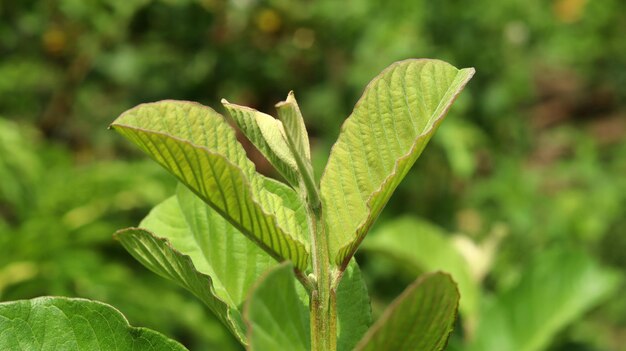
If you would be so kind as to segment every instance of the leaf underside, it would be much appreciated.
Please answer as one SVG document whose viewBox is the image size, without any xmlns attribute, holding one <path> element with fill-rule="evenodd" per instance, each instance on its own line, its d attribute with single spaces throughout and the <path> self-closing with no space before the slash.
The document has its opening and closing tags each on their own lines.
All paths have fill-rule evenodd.
<svg viewBox="0 0 626 351">
<path fill-rule="evenodd" d="M 187 349 L 178 343 L 157 332 L 144 328 L 131 327 L 123 315 L 116 309 L 103 303 L 82 299 L 55 297 L 41 297 L 33 299 L 0 303 L 0 349 L 15 351 L 47 350 L 80 351 L 107 350 L 130 351 L 183 351 Z"/>
<path fill-rule="evenodd" d="M 439 351 L 445 348 L 455 320 L 459 297 L 455 284 L 448 274 L 441 273 L 435 273 L 422 276 L 407 288 L 387 309 L 368 331 L 354 349 L 356 351 L 375 351 L 384 350 L 407 351 Z"/>
<path fill-rule="evenodd" d="M 278 260 L 291 260 L 298 269 L 305 271 L 309 261 L 308 234 L 308 221 L 300 222 L 300 217 L 283 204 L 298 196 L 293 189 L 276 181 L 274 188 L 282 187 L 278 193 L 266 189 L 267 178 L 257 173 L 253 164 L 246 156 L 244 149 L 236 139 L 235 133 L 220 114 L 209 108 L 196 103 L 180 101 L 163 101 L 155 103 L 142 104 L 123 114 L 110 126 L 134 143 L 172 174 L 244 234 Z M 288 199 L 280 196 L 291 192 Z"/>
<path fill-rule="evenodd" d="M 147 268 L 189 290 L 211 309 L 243 344 L 247 343 L 242 315 L 242 305 L 252 285 L 267 270 L 276 264 L 276 261 L 258 247 L 184 186 L 179 186 L 177 195 L 165 201 L 153 209 L 140 225 L 143 229 L 131 228 L 117 232 L 116 237 L 131 254 Z"/>
<path fill-rule="evenodd" d="M 292 90 L 285 101 L 281 102 L 276 105 L 279 117 L 285 128 L 288 139 L 292 145 L 293 153 L 295 157 L 299 156 L 309 161 L 311 160 L 310 145 L 308 135 L 303 117 Z"/>
<path fill-rule="evenodd" d="M 291 185 L 297 188 L 299 185 L 299 175 L 294 157 L 290 150 L 286 140 L 283 124 L 278 120 L 271 116 L 251 108 L 230 103 L 222 99 L 222 103 L 237 126 L 243 133 L 265 157 L 270 163 Z"/>
<path fill-rule="evenodd" d="M 458 69 L 442 61 L 422 59 L 401 61 L 392 65 L 370 82 L 351 115 L 343 125 L 338 139 L 332 149 L 329 160 L 321 180 L 321 196 L 329 232 L 330 254 L 338 265 L 345 267 L 361 241 L 396 188 L 423 150 L 455 99 L 474 73 L 473 69 Z"/>
</svg>

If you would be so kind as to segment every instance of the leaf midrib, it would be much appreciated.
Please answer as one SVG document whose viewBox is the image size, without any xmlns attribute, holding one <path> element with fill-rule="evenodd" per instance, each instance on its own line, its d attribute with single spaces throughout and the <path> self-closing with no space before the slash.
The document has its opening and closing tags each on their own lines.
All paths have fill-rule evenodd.
<svg viewBox="0 0 626 351">
<path fill-rule="evenodd" d="M 274 214 L 268 214 L 261 204 L 260 204 L 251 188 L 251 183 L 243 170 L 237 165 L 233 163 L 225 156 L 220 153 L 214 152 L 206 147 L 172 135 L 165 132 L 150 130 L 143 128 L 121 123 L 113 123 L 110 127 L 117 128 L 128 129 L 133 131 L 165 137 L 201 150 L 210 155 L 220 158 L 239 172 L 242 176 L 243 185 L 245 189 L 251 197 L 251 201 L 256 205 L 263 214 L 271 219 L 276 227 L 280 230 L 282 234 L 286 236 L 296 244 L 299 244 L 304 249 L 304 253 L 309 256 L 309 251 L 305 244 L 298 238 L 293 236 L 281 226 Z M 229 216 L 218 208 L 210 206 L 236 228 L 243 232 L 248 232 L 237 223 L 231 220 Z M 280 261 L 281 257 L 271 249 L 267 250 L 268 246 L 253 236 L 253 241 L 259 245 L 274 258 Z M 189 188 L 192 192 L 201 198 L 203 197 L 196 190 Z M 247 157 L 245 162 L 251 162 Z M 148 153 L 148 157 L 154 158 Z M 255 168 L 252 163 L 251 167 Z"/>
<path fill-rule="evenodd" d="M 440 111 L 443 103 L 445 99 L 455 86 L 454 84 L 462 72 L 467 72 L 468 68 L 458 70 L 447 89 L 440 100 L 434 112 L 430 116 L 429 121 L 432 120 L 434 121 L 415 137 L 411 147 L 407 153 L 396 159 L 392 171 L 382 182 L 378 189 L 371 193 L 366 202 L 366 208 L 369 214 L 372 208 L 372 200 L 384 190 L 389 181 L 393 179 L 397 174 L 400 162 L 406 160 L 414 153 L 418 146 L 420 140 L 431 133 L 442 121 L 447 112 L 473 74 L 472 72 L 464 83 L 456 87 L 457 91 L 452 97 L 442 111 Z M 417 60 L 407 60 L 398 62 L 381 73 L 379 77 L 368 84 L 366 90 L 375 83 L 383 79 L 383 74 L 388 70 L 396 69 L 396 66 L 407 61 L 438 61 L 436 60 L 421 59 Z M 348 240 L 340 246 L 338 254 L 349 246 L 354 246 L 353 250 L 357 248 L 365 237 L 362 236 L 355 242 Z M 356 227 L 355 234 L 359 233 L 369 220 L 369 216 L 366 215 L 359 225 Z M 349 259 L 353 256 L 349 254 L 340 262 L 341 267 L 345 267 L 349 263 Z M 357 107 L 361 102 L 362 98 L 357 103 Z M 433 119 L 433 118 L 439 111 L 439 115 Z M 323 177 L 327 173 L 325 169 Z M 358 108 L 355 106 L 354 111 Z"/>
</svg>

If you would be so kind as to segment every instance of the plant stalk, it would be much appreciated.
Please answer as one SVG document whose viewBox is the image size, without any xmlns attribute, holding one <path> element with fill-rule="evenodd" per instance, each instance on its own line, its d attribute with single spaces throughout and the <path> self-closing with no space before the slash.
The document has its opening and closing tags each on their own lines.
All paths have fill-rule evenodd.
<svg viewBox="0 0 626 351">
<path fill-rule="evenodd" d="M 315 289 L 311 292 L 310 304 L 311 351 L 336 351 L 337 337 L 337 321 L 335 292 L 331 289 L 332 276 L 331 267 L 329 258 L 328 241 L 327 235 L 322 215 L 321 206 L 309 211 L 312 216 L 313 232 L 312 242 L 313 252 L 313 271 L 316 279 L 315 284 Z"/>
</svg>

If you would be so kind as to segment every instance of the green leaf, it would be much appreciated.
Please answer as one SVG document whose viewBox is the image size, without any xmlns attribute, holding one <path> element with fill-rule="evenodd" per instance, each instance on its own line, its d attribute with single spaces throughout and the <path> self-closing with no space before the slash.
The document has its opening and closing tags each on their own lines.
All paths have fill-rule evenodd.
<svg viewBox="0 0 626 351">
<path fill-rule="evenodd" d="M 101 350 L 172 351 L 182 351 L 187 349 L 176 342 L 157 332 L 144 328 L 131 327 L 123 315 L 113 307 L 100 302 L 82 299 L 58 297 L 41 297 L 33 299 L 0 303 L 0 349 L 16 351 L 44 350 L 83 351 Z"/>
<path fill-rule="evenodd" d="M 392 65 L 370 82 L 351 115 L 343 125 L 338 139 L 332 149 L 329 160 L 321 180 L 321 196 L 329 231 L 330 254 L 338 265 L 345 267 L 395 189 L 419 156 L 423 150 L 453 102 L 474 73 L 473 69 L 458 69 L 442 61 L 422 59 L 401 61 Z"/>
<path fill-rule="evenodd" d="M 285 127 L 285 133 L 289 147 L 295 159 L 297 167 L 308 196 L 309 202 L 313 208 L 318 208 L 320 203 L 319 192 L 316 184 L 311 161 L 309 141 L 302 114 L 296 101 L 293 92 L 290 92 L 286 100 L 277 104 L 276 106 L 280 120 L 282 121 Z"/>
<path fill-rule="evenodd" d="M 397 260 L 417 276 L 421 273 L 440 270 L 449 273 L 458 285 L 460 293 L 460 310 L 466 317 L 474 321 L 477 316 L 478 302 L 480 290 L 478 284 L 472 277 L 468 263 L 455 247 L 446 234 L 441 228 L 425 221 L 410 217 L 405 217 L 383 224 L 363 242 L 362 248 L 368 251 L 387 255 Z"/>
<path fill-rule="evenodd" d="M 296 289 L 292 265 L 286 262 L 269 271 L 266 276 L 260 279 L 257 286 L 251 292 L 245 311 L 245 319 L 248 325 L 248 337 L 250 344 L 250 350 L 281 350 L 288 349 L 292 351 L 310 350 L 310 336 L 308 307 L 302 302 Z"/>
<path fill-rule="evenodd" d="M 276 264 L 274 260 L 184 186 L 179 186 L 177 195 L 156 206 L 140 225 L 143 229 L 132 228 L 116 232 L 116 237 L 133 256 L 148 268 L 158 274 L 177 283 L 192 292 L 212 310 L 242 343 L 246 344 L 245 329 L 241 313 L 242 305 L 252 285 L 263 273 Z"/>
<path fill-rule="evenodd" d="M 271 116 L 251 108 L 230 103 L 226 100 L 222 98 L 222 103 L 237 126 L 243 133 L 256 147 L 283 177 L 293 186 L 297 188 L 300 184 L 300 179 L 295 159 L 288 145 L 283 124 L 278 120 Z"/>
<path fill-rule="evenodd" d="M 355 351 L 377 350 L 420 351 L 439 351 L 445 348 L 455 320 L 459 297 L 455 284 L 449 275 L 441 273 L 423 275 L 412 284 L 387 308 L 383 314 L 366 333 L 356 347 Z"/>
<path fill-rule="evenodd" d="M 365 283 L 362 278 L 360 270 L 356 260 L 352 259 L 350 263 L 345 271 L 337 289 L 336 297 L 337 309 L 337 325 L 338 337 L 337 344 L 338 350 L 352 350 L 357 343 L 372 324 L 371 307 L 370 300 Z"/>
<path fill-rule="evenodd" d="M 196 103 L 177 101 L 163 101 L 138 106 L 122 114 L 111 126 L 142 149 L 242 232 L 278 260 L 291 260 L 297 268 L 304 271 L 309 263 L 308 232 L 307 222 L 299 223 L 293 211 L 283 205 L 284 199 L 265 188 L 266 178 L 256 172 L 253 163 L 247 158 L 243 148 L 236 139 L 234 130 L 227 124 L 221 115 L 209 108 Z M 285 186 L 283 192 L 294 191 Z"/>
<path fill-rule="evenodd" d="M 500 294 L 491 304 L 487 304 L 482 312 L 475 339 L 469 350 L 482 351 L 534 351 L 545 350 L 558 332 L 613 292 L 618 286 L 621 277 L 616 273 L 600 267 L 585 253 L 576 251 L 555 250 L 542 252 L 522 274 L 520 282 L 511 289 Z"/>
<path fill-rule="evenodd" d="M 284 125 L 287 139 L 293 146 L 293 152 L 295 156 L 304 156 L 304 158 L 310 162 L 311 158 L 309 140 L 303 117 L 294 95 L 293 91 L 290 91 L 286 100 L 276 105 L 280 119 Z"/>
</svg>

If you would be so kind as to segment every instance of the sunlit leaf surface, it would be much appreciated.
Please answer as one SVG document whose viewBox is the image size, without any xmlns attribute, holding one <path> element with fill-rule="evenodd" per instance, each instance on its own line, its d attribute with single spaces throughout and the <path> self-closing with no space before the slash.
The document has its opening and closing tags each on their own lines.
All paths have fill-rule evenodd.
<svg viewBox="0 0 626 351">
<path fill-rule="evenodd" d="M 164 101 L 140 105 L 124 113 L 111 126 L 138 146 L 194 192 L 242 232 L 278 260 L 291 260 L 298 269 L 307 269 L 309 259 L 308 236 L 308 222 L 299 222 L 293 210 L 283 204 L 286 200 L 275 192 L 268 191 L 264 186 L 267 178 L 257 173 L 253 164 L 247 157 L 243 148 L 236 139 L 234 131 L 217 112 L 200 104 L 180 101 Z M 282 193 L 295 192 L 288 187 L 283 185 Z"/>
<path fill-rule="evenodd" d="M 458 69 L 442 61 L 421 59 L 401 61 L 392 65 L 370 82 L 351 115 L 343 125 L 338 139 L 332 149 L 329 160 L 321 180 L 321 195 L 329 230 L 330 253 L 337 264 L 346 265 L 348 261 L 400 182 L 420 155 L 455 99 L 474 73 L 473 69 Z"/>
<path fill-rule="evenodd" d="M 276 261 L 267 254 L 185 187 L 179 186 L 178 195 L 165 201 L 154 209 L 140 225 L 141 229 L 133 228 L 120 231 L 115 235 L 130 253 L 144 265 L 158 274 L 175 282 L 189 290 L 204 302 L 241 341 L 246 344 L 245 329 L 241 315 L 241 308 L 250 288 L 259 277 L 272 266 L 276 265 Z"/>
</svg>

